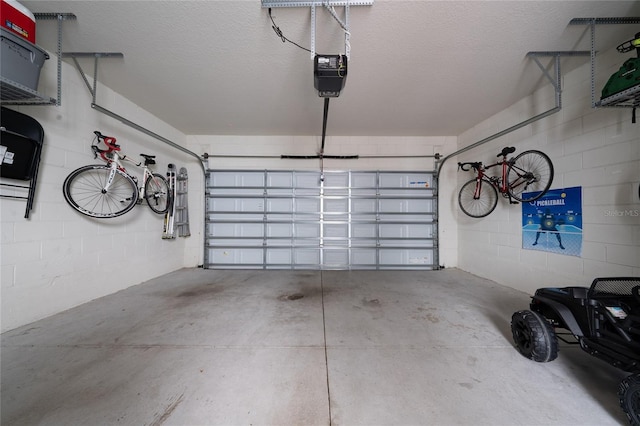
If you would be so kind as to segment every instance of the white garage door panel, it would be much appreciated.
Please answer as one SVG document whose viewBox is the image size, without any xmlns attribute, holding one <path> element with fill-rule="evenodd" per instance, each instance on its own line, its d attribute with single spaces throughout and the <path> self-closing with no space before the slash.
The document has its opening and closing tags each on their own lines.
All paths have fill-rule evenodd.
<svg viewBox="0 0 640 426">
<path fill-rule="evenodd" d="M 349 251 L 346 249 L 332 248 L 324 251 L 324 257 L 323 262 L 325 266 L 330 267 L 338 267 L 343 268 L 349 266 Z"/>
<path fill-rule="evenodd" d="M 356 198 L 351 200 L 352 213 L 363 214 L 370 214 L 375 216 L 375 213 L 377 209 L 376 205 L 377 201 L 372 199 L 360 199 Z"/>
<path fill-rule="evenodd" d="M 293 225 L 286 223 L 267 223 L 267 231 L 266 233 L 267 237 L 274 239 L 277 238 L 283 238 L 283 244 L 287 244 L 291 241 L 286 240 L 293 237 Z"/>
<path fill-rule="evenodd" d="M 404 266 L 408 264 L 413 265 L 427 265 L 433 263 L 432 251 L 420 250 L 410 250 L 380 249 L 380 263 L 386 266 Z"/>
<path fill-rule="evenodd" d="M 275 249 L 271 248 L 266 250 L 267 256 L 266 261 L 267 265 L 275 266 L 280 265 L 290 265 L 293 263 L 292 252 L 291 248 L 281 249 Z"/>
<path fill-rule="evenodd" d="M 218 238 L 247 237 L 252 237 L 260 239 L 263 237 L 263 226 L 260 224 L 248 223 L 250 224 L 240 224 L 218 223 L 212 223 L 210 226 L 210 233 Z"/>
<path fill-rule="evenodd" d="M 226 248 L 224 249 L 211 249 L 210 251 L 212 256 L 210 260 L 212 264 L 224 264 L 228 266 L 248 266 L 261 265 L 263 261 L 262 257 L 264 252 L 260 249 L 238 249 Z"/>
<path fill-rule="evenodd" d="M 282 172 L 272 171 L 267 174 L 267 186 L 275 189 L 270 189 L 276 192 L 275 188 L 280 187 L 288 190 L 293 187 L 293 177 L 292 173 L 288 172 Z"/>
<path fill-rule="evenodd" d="M 352 264 L 352 268 L 356 267 L 360 267 L 369 266 L 374 267 L 378 264 L 377 259 L 377 249 L 362 249 L 356 248 L 351 250 L 352 254 L 351 260 Z"/>
<path fill-rule="evenodd" d="M 324 203 L 324 213 L 330 213 L 332 212 L 337 213 L 348 213 L 348 200 L 344 199 L 337 199 L 325 198 Z"/>
<path fill-rule="evenodd" d="M 319 249 L 314 249 L 296 248 L 294 251 L 294 266 L 305 266 L 320 265 L 320 253 Z"/>
<path fill-rule="evenodd" d="M 320 209 L 320 199 L 296 198 L 294 204 L 295 205 L 294 212 L 297 213 L 309 213 L 319 215 Z"/>
<path fill-rule="evenodd" d="M 296 223 L 294 226 L 294 235 L 296 239 L 308 238 L 318 240 L 320 236 L 320 224 L 316 223 Z"/>
<path fill-rule="evenodd" d="M 395 224 L 385 224 L 379 226 L 379 236 L 382 238 L 414 238 L 429 239 L 433 238 L 433 227 L 430 225 L 423 225 L 409 224 L 405 225 Z"/>
<path fill-rule="evenodd" d="M 432 172 L 325 172 L 322 180 L 320 173 L 304 171 L 210 170 L 207 188 L 207 231 L 205 268 L 320 269 L 433 269 L 436 265 L 437 236 L 436 205 L 433 186 Z"/>
<path fill-rule="evenodd" d="M 267 201 L 267 213 L 285 213 L 290 214 L 293 210 L 293 199 L 271 199 Z"/>
</svg>

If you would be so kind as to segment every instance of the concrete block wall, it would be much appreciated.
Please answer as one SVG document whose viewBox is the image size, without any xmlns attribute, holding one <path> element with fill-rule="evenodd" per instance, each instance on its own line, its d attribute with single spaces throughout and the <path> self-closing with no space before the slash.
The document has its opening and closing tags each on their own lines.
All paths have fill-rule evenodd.
<svg viewBox="0 0 640 426">
<path fill-rule="evenodd" d="M 197 266 L 201 250 L 201 205 L 191 206 L 193 236 L 188 239 L 162 240 L 163 217 L 153 213 L 143 204 L 119 218 L 100 220 L 81 215 L 66 204 L 62 192 L 63 181 L 71 171 L 83 165 L 97 163 L 90 150 L 94 129 L 117 138 L 125 154 L 138 159 L 140 153 L 157 155 L 156 170 L 165 175 L 168 162 L 187 166 L 194 180 L 203 180 L 199 165 L 184 154 L 92 109 L 90 95 L 76 68 L 63 63 L 62 106 L 6 106 L 35 118 L 44 127 L 45 137 L 34 207 L 28 220 L 24 218 L 25 201 L 0 198 L 1 239 L 0 244 L 1 274 L 1 329 L 5 331 L 186 266 Z M 98 85 L 98 104 L 178 143 L 184 143 L 184 135 L 107 88 Z M 39 91 L 55 98 L 57 85 L 56 56 L 50 52 L 51 59 L 46 62 L 41 75 Z M 195 194 L 191 197 L 194 203 L 201 203 L 199 195 Z M 2 179 L 5 183 L 22 184 L 26 182 Z M 85 71 L 92 72 L 91 62 Z M 127 168 L 136 174 L 135 166 Z"/>
<path fill-rule="evenodd" d="M 458 188 L 440 202 L 454 204 L 458 229 L 458 265 L 462 269 L 530 293 L 542 286 L 589 285 L 596 276 L 640 276 L 640 200 L 637 192 L 640 181 L 640 123 L 632 124 L 631 109 L 591 107 L 591 75 L 589 62 L 586 58 L 584 65 L 563 75 L 562 111 L 458 156 L 457 161 L 482 161 L 487 163 L 495 161 L 497 153 L 505 146 L 517 147 L 516 153 L 529 149 L 538 149 L 548 154 L 554 163 L 555 176 L 551 189 L 582 186 L 583 230 L 582 256 L 578 257 L 522 249 L 522 210 L 520 205 L 509 205 L 506 200 L 500 198 L 496 210 L 486 218 L 474 219 L 465 216 L 457 206 L 457 192 L 463 183 L 472 177 L 471 173 L 458 172 Z M 459 147 L 464 147 L 547 110 L 554 106 L 554 90 L 547 86 L 459 136 Z M 596 92 L 598 101 L 601 88 L 627 58 L 613 50 L 598 54 L 596 62 Z M 456 168 L 456 161 L 452 161 L 448 168 Z"/>
</svg>

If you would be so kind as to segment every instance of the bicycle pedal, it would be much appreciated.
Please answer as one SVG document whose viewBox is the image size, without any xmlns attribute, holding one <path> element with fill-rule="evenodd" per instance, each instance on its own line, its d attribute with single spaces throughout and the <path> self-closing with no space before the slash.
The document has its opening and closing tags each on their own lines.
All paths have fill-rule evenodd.
<svg viewBox="0 0 640 426">
<path fill-rule="evenodd" d="M 510 201 L 510 204 L 519 204 L 519 202 L 515 201 Z"/>
</svg>

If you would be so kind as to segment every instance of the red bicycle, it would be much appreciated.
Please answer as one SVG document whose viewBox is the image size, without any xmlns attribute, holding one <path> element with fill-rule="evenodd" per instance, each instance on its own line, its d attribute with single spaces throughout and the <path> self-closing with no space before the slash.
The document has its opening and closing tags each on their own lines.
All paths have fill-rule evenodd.
<svg viewBox="0 0 640 426">
<path fill-rule="evenodd" d="M 496 208 L 499 192 L 513 204 L 520 202 L 530 202 L 538 199 L 546 193 L 551 185 L 554 173 L 553 164 L 547 155 L 540 151 L 534 150 L 525 151 L 513 158 L 507 159 L 507 156 L 515 151 L 515 147 L 506 147 L 496 156 L 503 158 L 496 163 L 484 166 L 481 162 L 472 162 L 458 163 L 458 167 L 464 171 L 474 170 L 477 176 L 463 185 L 459 193 L 458 200 L 461 210 L 470 217 L 479 218 L 489 215 Z M 502 172 L 500 176 L 487 176 L 485 171 L 500 165 Z"/>
</svg>

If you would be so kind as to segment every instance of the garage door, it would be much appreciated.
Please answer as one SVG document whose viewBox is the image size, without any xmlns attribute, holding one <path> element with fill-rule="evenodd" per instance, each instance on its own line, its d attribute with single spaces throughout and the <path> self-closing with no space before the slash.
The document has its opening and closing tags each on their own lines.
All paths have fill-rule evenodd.
<svg viewBox="0 0 640 426">
<path fill-rule="evenodd" d="M 207 181 L 205 268 L 278 269 L 434 269 L 436 263 L 437 235 L 436 204 L 433 172 L 350 171 L 330 172 L 258 170 L 208 170 Z"/>
</svg>

